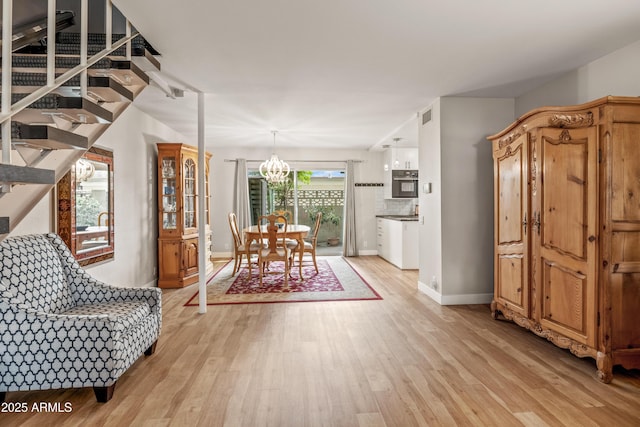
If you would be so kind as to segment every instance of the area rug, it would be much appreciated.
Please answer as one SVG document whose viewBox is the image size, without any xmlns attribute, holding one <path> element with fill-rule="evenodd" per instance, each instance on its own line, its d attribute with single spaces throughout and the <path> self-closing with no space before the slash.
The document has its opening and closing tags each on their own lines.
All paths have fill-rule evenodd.
<svg viewBox="0 0 640 427">
<path fill-rule="evenodd" d="M 270 270 L 264 275 L 261 287 L 257 267 L 253 267 L 251 277 L 249 277 L 247 266 L 243 266 L 235 276 L 231 276 L 234 262 L 230 262 L 217 272 L 207 285 L 207 305 L 262 303 L 329 301 L 370 300 L 377 300 L 382 299 L 374 289 L 361 277 L 343 257 L 335 256 L 317 257 L 318 274 L 310 261 L 303 264 L 303 274 L 304 280 L 299 280 L 298 267 L 294 266 L 286 288 L 282 270 L 283 262 L 277 262 L 271 263 Z M 187 302 L 184 306 L 198 306 L 198 291 Z"/>
</svg>

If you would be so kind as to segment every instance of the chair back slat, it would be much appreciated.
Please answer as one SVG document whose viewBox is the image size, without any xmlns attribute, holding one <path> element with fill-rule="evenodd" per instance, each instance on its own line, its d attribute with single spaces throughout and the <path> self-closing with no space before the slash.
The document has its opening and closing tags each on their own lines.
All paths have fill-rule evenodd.
<svg viewBox="0 0 640 427">
<path fill-rule="evenodd" d="M 312 239 L 314 243 L 314 247 L 316 242 L 322 218 L 322 212 L 318 212 L 317 214 L 313 232 Z"/>
<path fill-rule="evenodd" d="M 228 218 L 229 224 L 234 241 L 235 248 L 237 248 L 242 245 L 243 240 L 240 235 L 239 229 L 237 223 L 237 217 L 235 213 L 232 212 L 228 214 Z"/>
<path fill-rule="evenodd" d="M 260 216 L 258 222 L 261 242 L 267 240 L 270 253 L 274 254 L 277 252 L 278 240 L 280 240 L 280 245 L 283 246 L 285 245 L 288 223 L 286 217 L 282 215 L 272 215 Z M 282 233 L 278 234 L 280 227 L 280 223 L 283 229 Z M 262 222 L 266 222 L 265 226 Z"/>
</svg>

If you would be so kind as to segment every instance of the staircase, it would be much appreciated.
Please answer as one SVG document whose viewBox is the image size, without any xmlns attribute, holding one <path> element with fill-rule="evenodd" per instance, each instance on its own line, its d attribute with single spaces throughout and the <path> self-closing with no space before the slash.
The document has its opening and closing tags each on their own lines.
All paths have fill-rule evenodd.
<svg viewBox="0 0 640 427">
<path fill-rule="evenodd" d="M 3 146 L 0 168 L 0 240 L 5 237 L 52 188 L 56 183 L 132 102 L 150 82 L 147 71 L 159 71 L 160 66 L 154 56 L 155 52 L 139 34 L 103 34 L 87 33 L 85 28 L 78 32 L 72 32 L 76 26 L 71 12 L 56 12 L 55 54 L 48 44 L 46 16 L 14 30 L 10 62 L 3 59 L 3 64 L 11 63 L 10 98 L 5 93 L 5 78 L 2 87 L 2 99 L 11 101 L 10 121 L 4 118 L 7 109 L 3 108 Z"/>
</svg>

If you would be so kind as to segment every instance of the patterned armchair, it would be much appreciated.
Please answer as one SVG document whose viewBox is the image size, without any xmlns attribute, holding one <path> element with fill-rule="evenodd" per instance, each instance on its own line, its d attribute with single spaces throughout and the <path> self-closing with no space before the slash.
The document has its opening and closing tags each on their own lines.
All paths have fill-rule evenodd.
<svg viewBox="0 0 640 427">
<path fill-rule="evenodd" d="M 148 356 L 154 352 L 161 326 L 161 291 L 156 288 L 121 288 L 107 285 L 94 279 L 80 267 L 62 240 L 55 234 L 10 237 L 0 242 L 0 402 L 4 400 L 7 391 L 34 390 L 65 388 L 93 387 L 98 401 L 105 402 L 111 399 L 117 379 L 144 353 Z"/>
</svg>

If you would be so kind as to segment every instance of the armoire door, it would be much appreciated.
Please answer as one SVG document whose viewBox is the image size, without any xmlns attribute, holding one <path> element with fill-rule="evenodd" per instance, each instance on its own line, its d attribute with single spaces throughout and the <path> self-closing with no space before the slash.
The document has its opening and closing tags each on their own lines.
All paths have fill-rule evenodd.
<svg viewBox="0 0 640 427">
<path fill-rule="evenodd" d="M 508 145 L 496 151 L 494 155 L 495 227 L 495 242 L 496 246 L 494 299 L 499 303 L 519 314 L 529 316 L 529 294 L 528 239 L 530 231 L 528 184 L 528 134 L 525 133 Z"/>
<path fill-rule="evenodd" d="M 597 132 L 595 126 L 575 129 L 541 128 L 535 145 L 541 176 L 536 195 L 531 199 L 535 218 L 532 232 L 533 272 L 532 279 L 537 292 L 540 311 L 537 315 L 542 326 L 556 331 L 586 345 L 595 346 L 596 310 L 595 266 L 598 235 L 596 228 L 597 220 Z"/>
</svg>

